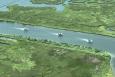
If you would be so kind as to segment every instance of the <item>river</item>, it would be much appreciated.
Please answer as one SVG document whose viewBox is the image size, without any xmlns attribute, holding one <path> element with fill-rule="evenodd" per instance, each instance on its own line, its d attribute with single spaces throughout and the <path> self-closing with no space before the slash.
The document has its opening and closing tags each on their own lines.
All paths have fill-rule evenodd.
<svg viewBox="0 0 115 77">
<path fill-rule="evenodd" d="M 0 33 L 3 34 L 9 34 L 18 35 L 18 36 L 20 35 L 24 37 L 29 37 L 39 39 L 43 39 L 52 40 L 50 41 L 65 43 L 77 45 L 82 45 L 88 47 L 92 47 L 100 50 L 107 51 L 111 53 L 111 58 L 112 56 L 111 63 L 113 69 L 114 67 L 113 72 L 115 68 L 115 56 L 114 58 L 115 50 L 115 38 L 104 36 L 92 34 L 83 33 L 79 32 L 68 31 L 64 30 L 53 29 L 44 27 L 35 27 L 28 25 L 26 27 L 28 30 L 29 31 L 25 31 L 22 29 L 26 28 L 23 26 L 26 26 L 21 24 L 15 23 L 1 22 L 0 25 Z M 58 33 L 63 33 L 63 37 L 58 37 Z M 88 43 L 87 40 L 89 39 L 93 40 L 93 43 Z"/>
<path fill-rule="evenodd" d="M 54 29 L 42 27 L 34 27 L 29 25 L 25 27 L 29 29 L 26 33 L 23 29 L 25 25 L 20 24 L 16 23 L 2 22 L 0 22 L 0 34 L 9 34 L 20 35 L 24 37 L 29 37 L 39 39 L 45 39 L 50 40 L 56 42 L 69 43 L 67 44 L 81 45 L 89 47 L 91 47 L 101 50 L 107 51 L 111 53 L 111 65 L 114 75 L 115 73 L 115 46 L 114 48 L 115 44 L 115 38 L 104 36 L 92 34 L 90 34 L 78 32 L 69 31 L 63 30 Z M 56 5 L 38 4 L 40 5 L 36 4 L 33 4 L 29 1 L 31 0 L 0 0 L 0 11 L 8 11 L 7 6 L 10 5 L 17 4 L 21 6 L 26 6 L 43 7 L 55 7 L 57 11 L 61 11 L 61 13 L 64 9 L 64 6 L 62 4 Z M 93 41 L 93 43 L 87 43 L 88 39 L 94 40 Z M 63 37 L 58 37 L 58 33 L 63 33 Z M 65 1 L 65 5 L 66 4 L 69 2 Z"/>
</svg>

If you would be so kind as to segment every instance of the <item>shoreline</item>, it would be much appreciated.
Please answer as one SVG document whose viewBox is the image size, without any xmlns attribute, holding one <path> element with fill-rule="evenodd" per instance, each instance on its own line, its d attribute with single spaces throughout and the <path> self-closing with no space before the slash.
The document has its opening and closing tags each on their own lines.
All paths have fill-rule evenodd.
<svg viewBox="0 0 115 77">
<path fill-rule="evenodd" d="M 91 32 L 93 33 L 89 32 L 81 31 L 74 30 L 70 30 L 65 28 L 57 27 L 44 26 L 43 25 L 37 26 L 37 24 L 35 24 L 23 22 L 18 21 L 14 20 L 10 20 L 0 19 L 0 22 L 4 22 L 15 23 L 21 24 L 25 26 L 29 25 L 35 27 L 44 27 L 54 29 L 64 30 L 68 31 L 77 32 L 89 34 L 98 35 L 102 36 L 115 38 L 115 34 L 114 36 L 110 35 L 100 34 L 102 33 L 98 34 L 100 33 L 95 33 Z"/>
</svg>

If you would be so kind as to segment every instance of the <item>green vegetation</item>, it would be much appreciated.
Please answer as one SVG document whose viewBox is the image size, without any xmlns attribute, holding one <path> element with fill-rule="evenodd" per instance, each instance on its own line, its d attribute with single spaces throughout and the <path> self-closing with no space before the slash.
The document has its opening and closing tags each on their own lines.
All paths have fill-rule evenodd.
<svg viewBox="0 0 115 77">
<path fill-rule="evenodd" d="M 45 40 L 39 40 L 27 38 L 22 38 L 20 35 L 19 37 L 6 35 L 0 35 L 0 77 L 112 77 L 112 74 L 110 64 L 110 56 L 108 53 L 104 52 L 103 53 L 98 50 L 81 46 L 76 46 L 65 44 L 60 44 L 53 42 Z M 8 6 L 9 10 L 8 12 L 0 12 L 0 21 L 16 22 L 24 24 L 30 24 L 34 26 L 42 26 L 54 28 L 64 29 L 76 31 L 92 33 L 106 35 L 111 36 L 115 36 L 115 32 L 114 29 L 111 31 L 107 29 L 112 27 L 113 29 L 115 20 L 114 15 L 115 12 L 114 7 L 115 5 L 109 2 L 110 3 L 105 3 L 101 5 L 97 2 L 95 5 L 90 2 L 89 3 L 84 0 L 81 0 L 84 2 L 77 3 L 75 2 L 79 0 L 70 0 L 72 1 L 68 6 L 64 4 L 65 8 L 66 9 L 62 12 L 58 12 L 54 11 L 57 9 L 53 8 L 45 8 L 25 7 L 16 5 L 12 6 Z M 63 0 L 47 0 L 48 5 L 49 4 L 56 4 L 61 3 L 59 2 Z M 33 3 L 44 3 L 47 1 L 45 0 L 32 0 Z M 56 2 L 59 1 L 58 3 Z"/>
<path fill-rule="evenodd" d="M 49 27 L 53 28 L 64 29 L 76 31 L 92 33 L 106 35 L 111 36 L 115 36 L 115 31 L 111 31 L 107 29 L 113 27 L 114 27 L 114 23 L 115 21 L 114 17 L 115 13 L 114 7 L 115 5 L 113 4 L 108 4 L 108 6 L 106 2 L 106 5 L 95 4 L 95 5 L 91 3 L 87 4 L 82 3 L 74 4 L 71 3 L 67 6 L 65 6 L 65 10 L 64 11 L 60 13 L 55 11 L 55 8 L 42 8 L 28 7 L 24 7 L 15 5 L 13 6 L 9 6 L 9 11 L 7 12 L 0 12 L 0 20 L 3 21 L 8 21 L 17 22 L 21 23 L 34 25 L 41 26 Z"/>
<path fill-rule="evenodd" d="M 102 52 L 104 53 L 98 52 L 96 53 L 97 50 L 91 48 L 87 48 L 80 46 L 75 46 L 71 45 L 54 43 L 46 40 L 42 40 L 38 41 L 36 39 L 32 39 L 28 38 L 28 39 L 20 37 L 6 36 L 1 35 L 0 39 L 1 38 L 5 38 L 15 40 L 16 40 L 15 42 L 11 41 L 10 42 L 14 44 L 12 45 L 2 46 L 1 44 L 0 49 L 0 72 L 0 77 L 112 77 L 112 74 L 109 61 L 110 61 L 110 56 L 106 53 Z M 0 40 L 0 41 L 5 42 L 5 41 Z M 7 39 L 3 39 L 5 40 Z"/>
<path fill-rule="evenodd" d="M 9 36 L 5 35 L 7 36 L 0 35 L 0 77 L 11 77 L 10 75 L 13 73 L 18 72 L 16 73 L 26 70 L 31 70 L 35 65 L 34 61 L 31 60 L 32 54 L 34 51 L 30 50 L 32 49 L 31 46 L 25 44 L 25 42 L 24 44 L 22 40 L 18 40 L 13 37 Z M 23 47 L 24 46 L 26 47 Z"/>
<path fill-rule="evenodd" d="M 37 4 L 43 4 L 41 3 L 50 4 L 59 4 L 63 3 L 64 0 L 31 0 L 32 3 Z"/>
</svg>

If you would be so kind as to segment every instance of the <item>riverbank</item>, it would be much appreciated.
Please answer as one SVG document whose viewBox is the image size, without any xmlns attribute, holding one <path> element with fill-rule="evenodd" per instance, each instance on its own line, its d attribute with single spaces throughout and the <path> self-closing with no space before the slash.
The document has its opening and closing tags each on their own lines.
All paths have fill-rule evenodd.
<svg viewBox="0 0 115 77">
<path fill-rule="evenodd" d="M 92 48 L 88 48 L 83 46 L 71 46 L 67 44 L 60 44 L 52 42 L 45 40 L 41 40 L 39 41 L 35 39 L 33 39 L 28 38 L 28 40 L 24 38 L 20 37 L 16 39 L 18 41 L 14 42 L 10 40 L 9 39 L 7 43 L 12 42 L 11 44 L 13 43 L 13 45 L 11 45 L 9 44 L 10 47 L 9 48 L 2 46 L 0 50 L 6 49 L 6 51 L 11 50 L 15 52 L 20 50 L 18 50 L 18 49 L 28 52 L 29 51 L 34 51 L 34 53 L 32 55 L 31 60 L 34 61 L 36 66 L 30 70 L 28 71 L 27 69 L 19 73 L 18 71 L 10 71 L 11 77 L 30 77 L 35 76 L 44 77 L 42 76 L 49 77 L 95 77 L 112 77 L 112 74 L 110 65 L 109 60 L 110 62 L 110 55 L 107 53 L 102 53 L 98 50 Z M 27 7 L 23 7 L 15 5 L 16 6 L 10 6 L 8 12 L 0 12 L 0 17 L 2 22 L 5 21 L 11 22 L 15 23 L 14 22 L 22 23 L 27 25 L 30 24 L 34 26 L 40 26 L 45 25 L 45 27 L 55 28 L 62 29 L 77 31 L 83 32 L 94 33 L 94 34 L 99 33 L 106 34 L 104 35 L 114 36 L 114 31 L 111 33 L 106 33 L 106 24 L 103 24 L 104 23 L 100 21 L 99 23 L 100 23 L 103 25 L 98 24 L 98 25 L 94 23 L 92 24 L 91 25 L 89 21 L 93 22 L 93 18 L 95 21 L 95 17 L 91 16 L 86 12 L 86 13 L 80 12 L 78 13 L 66 8 L 63 13 L 61 12 L 55 12 L 55 9 L 53 8 L 41 8 Z M 12 30 L 16 30 L 16 28 L 12 27 L 14 28 L 11 27 L 9 31 Z M 3 42 L 7 40 L 8 39 L 2 39 L 2 44 L 4 44 Z M 25 33 L 22 31 L 17 29 L 20 33 Z M 87 21 L 89 15 L 89 17 L 92 17 Z M 27 35 L 27 33 L 26 32 L 23 36 Z M 9 77 L 9 75 L 7 76 L 3 76 L 5 77 Z M 19 63 L 20 61 L 19 62 L 15 62 L 15 63 Z M 78 17 L 75 16 L 78 15 Z M 86 16 L 88 16 L 87 17 L 83 17 Z M 32 36 L 34 34 L 30 35 Z M 49 33 L 48 37 L 50 35 Z M 31 37 L 33 38 L 35 36 Z M 100 41 L 99 39 L 98 43 Z M 35 30 L 34 28 L 33 31 Z"/>
<path fill-rule="evenodd" d="M 75 32 L 78 32 L 90 34 L 99 35 L 109 37 L 113 37 L 114 39 L 115 35 L 111 34 L 111 31 L 113 34 L 114 31 L 109 30 L 107 35 L 105 32 L 104 34 L 100 33 L 97 32 L 97 33 L 88 32 L 75 30 L 71 29 L 68 29 L 60 27 L 52 27 L 44 25 L 39 25 L 31 23 L 23 22 L 18 21 L 14 20 L 11 20 L 7 19 L 9 20 L 5 19 L 0 19 L 0 22 L 4 22 L 13 23 L 21 24 L 25 26 L 26 27 L 30 26 L 37 27 L 43 27 L 55 29 L 64 30 Z"/>
<path fill-rule="evenodd" d="M 65 44 L 57 43 L 45 40 L 39 40 L 27 38 L 18 37 L 10 36 L 7 35 L 6 37 L 12 39 L 10 38 L 17 40 L 17 42 L 13 44 L 15 45 L 9 45 L 11 46 L 5 48 L 6 51 L 13 47 L 13 51 L 17 51 L 16 47 L 21 47 L 23 50 L 23 47 L 25 51 L 29 52 L 33 51 L 32 57 L 31 60 L 34 61 L 36 66 L 30 70 L 25 70 L 19 73 L 18 71 L 11 71 L 11 68 L 10 70 L 10 74 L 8 74 L 8 76 L 11 75 L 11 77 L 27 77 L 36 76 L 43 77 L 43 76 L 47 77 L 51 76 L 50 77 L 85 77 L 112 77 L 112 74 L 110 65 L 109 60 L 110 62 L 110 56 L 108 53 L 104 52 L 97 52 L 98 50 L 91 48 L 85 48 L 81 46 L 77 46 Z M 5 46 L 0 46 L 0 50 L 2 50 L 4 47 Z M 5 35 L 0 36 L 3 38 L 4 36 Z M 7 77 L 7 75 L 4 76 L 6 77 Z M 5 75 L 1 75 L 3 76 Z"/>
<path fill-rule="evenodd" d="M 65 12 L 59 13 L 58 14 L 55 10 L 55 8 L 41 8 L 27 7 L 19 6 L 16 5 L 9 7 L 9 12 L 0 12 L 0 17 L 1 21 L 6 21 L 17 22 L 25 24 L 29 24 L 35 26 L 33 25 L 38 26 L 43 26 L 53 28 L 69 30 L 76 31 L 84 32 L 88 33 L 104 35 L 109 36 L 115 37 L 115 32 L 113 31 L 108 31 L 107 28 L 109 26 L 105 25 L 104 25 L 104 21 L 103 24 L 103 25 L 99 25 L 102 21 L 98 22 L 100 18 L 99 19 L 99 15 L 98 14 L 98 19 L 97 23 L 93 22 L 97 19 L 95 19 L 96 14 L 95 16 L 91 16 L 91 14 L 90 13 L 86 11 L 82 12 L 73 11 L 67 7 L 64 11 Z"/>
<path fill-rule="evenodd" d="M 64 0 L 32 0 L 30 1 L 34 4 L 60 4 L 64 2 Z"/>
</svg>

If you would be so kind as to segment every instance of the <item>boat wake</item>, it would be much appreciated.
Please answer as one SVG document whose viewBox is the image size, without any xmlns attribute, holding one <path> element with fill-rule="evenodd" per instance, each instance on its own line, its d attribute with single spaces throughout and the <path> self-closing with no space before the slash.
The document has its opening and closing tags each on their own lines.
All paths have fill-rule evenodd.
<svg viewBox="0 0 115 77">
<path fill-rule="evenodd" d="M 88 43 L 93 43 L 93 40 L 89 39 L 85 39 L 81 38 L 80 40 L 81 40 Z"/>
<path fill-rule="evenodd" d="M 80 40 L 87 42 L 90 40 L 81 38 Z"/>
<path fill-rule="evenodd" d="M 14 29 L 23 30 L 21 31 L 30 30 L 27 28 L 16 28 Z"/>
<path fill-rule="evenodd" d="M 58 35 L 58 33 L 52 33 L 52 35 Z"/>
</svg>

